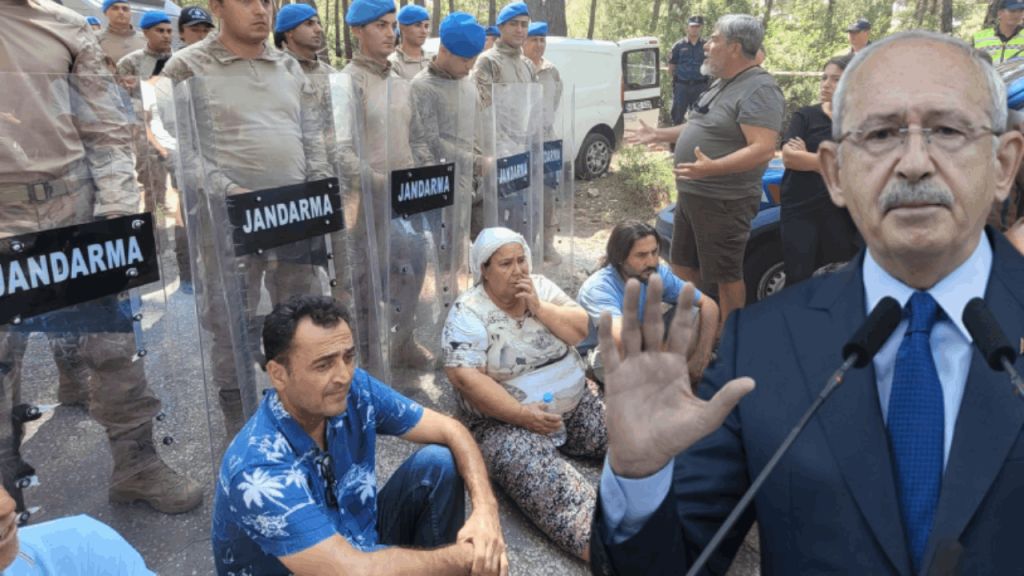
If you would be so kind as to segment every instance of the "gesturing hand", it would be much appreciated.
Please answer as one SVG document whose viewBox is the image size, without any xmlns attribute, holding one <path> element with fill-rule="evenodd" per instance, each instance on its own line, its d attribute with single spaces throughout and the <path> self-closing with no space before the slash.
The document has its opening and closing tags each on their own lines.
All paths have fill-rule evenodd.
<svg viewBox="0 0 1024 576">
<path fill-rule="evenodd" d="M 694 288 L 688 282 L 679 298 L 679 306 L 671 326 L 667 342 L 642 350 L 643 342 L 662 343 L 664 329 L 660 307 L 663 285 L 660 275 L 654 274 L 649 279 L 642 331 L 638 320 L 639 282 L 632 278 L 627 284 L 623 309 L 621 338 L 625 354 L 621 358 L 611 333 L 611 315 L 607 312 L 602 313 L 598 326 L 599 344 L 605 367 L 605 396 L 609 462 L 616 475 L 629 478 L 647 477 L 663 468 L 669 460 L 718 428 L 743 396 L 754 388 L 754 382 L 746 377 L 728 382 L 709 402 L 698 398 L 691 389 L 685 353 L 692 334 Z"/>
<path fill-rule="evenodd" d="M 676 180 L 699 180 L 714 175 L 714 161 L 702 153 L 697 146 L 694 151 L 696 158 L 693 163 L 680 163 L 672 170 Z"/>
<path fill-rule="evenodd" d="M 658 143 L 657 130 L 651 127 L 640 119 L 641 128 L 637 129 L 625 129 L 625 141 L 627 145 L 644 145 Z"/>
<path fill-rule="evenodd" d="M 470 575 L 475 576 L 483 575 L 508 576 L 508 563 L 505 543 L 502 534 L 497 510 L 478 508 L 474 505 L 474 510 L 457 535 L 457 543 L 467 542 L 473 544 L 473 560 Z"/>
</svg>

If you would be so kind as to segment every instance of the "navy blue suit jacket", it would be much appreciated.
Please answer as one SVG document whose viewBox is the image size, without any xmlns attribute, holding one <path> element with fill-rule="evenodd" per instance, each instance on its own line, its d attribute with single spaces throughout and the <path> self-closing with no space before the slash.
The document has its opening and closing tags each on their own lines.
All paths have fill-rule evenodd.
<svg viewBox="0 0 1024 576">
<path fill-rule="evenodd" d="M 861 255 L 838 273 L 812 279 L 732 315 L 724 329 L 717 362 L 707 372 L 699 393 L 707 399 L 729 380 L 745 375 L 756 379 L 756 389 L 741 401 L 720 429 L 676 457 L 672 491 L 639 533 L 620 545 L 605 545 L 600 500 L 595 515 L 591 548 L 593 574 L 647 575 L 684 574 L 841 363 L 841 348 L 866 318 Z M 899 505 L 889 442 L 883 422 L 874 369 L 853 369 L 815 416 L 777 466 L 732 533 L 712 557 L 705 574 L 725 574 L 752 521 L 758 521 L 762 571 L 765 576 L 836 574 L 912 576 L 913 567 Z M 1005 373 L 992 371 L 975 346 L 944 477 L 934 523 L 922 565 L 922 574 L 1021 575 L 1024 568 L 1024 402 L 1014 392 Z M 986 233 L 993 246 L 993 267 L 984 297 L 1014 347 L 1024 335 L 1024 259 L 998 231 L 988 227 Z M 1024 359 L 1017 360 L 1016 369 L 1024 372 Z"/>
</svg>

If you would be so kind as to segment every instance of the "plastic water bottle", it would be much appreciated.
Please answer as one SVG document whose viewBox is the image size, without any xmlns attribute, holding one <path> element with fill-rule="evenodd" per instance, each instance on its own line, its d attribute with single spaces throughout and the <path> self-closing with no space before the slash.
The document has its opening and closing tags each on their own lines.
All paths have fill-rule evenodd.
<svg viewBox="0 0 1024 576">
<path fill-rule="evenodd" d="M 559 429 L 549 434 L 549 436 L 556 447 L 564 445 L 567 438 L 567 432 L 563 421 L 561 424 Z M 554 398 L 552 392 L 544 393 L 543 399 L 545 403 L 546 407 L 549 412 L 558 414 L 561 418 L 561 414 L 554 411 Z"/>
</svg>

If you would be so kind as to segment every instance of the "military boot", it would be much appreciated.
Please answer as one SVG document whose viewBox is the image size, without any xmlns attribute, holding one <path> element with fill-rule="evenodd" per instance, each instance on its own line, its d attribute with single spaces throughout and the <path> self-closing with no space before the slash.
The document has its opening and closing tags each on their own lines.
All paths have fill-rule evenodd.
<svg viewBox="0 0 1024 576">
<path fill-rule="evenodd" d="M 113 503 L 130 503 L 140 500 L 148 502 L 154 509 L 166 514 L 184 513 L 202 504 L 203 491 L 200 485 L 190 478 L 171 469 L 157 454 L 152 435 L 151 423 L 125 437 L 117 440 L 111 440 L 114 468 L 108 493 L 109 501 Z"/>
<path fill-rule="evenodd" d="M 555 232 L 557 227 L 553 226 L 546 226 L 544 232 L 544 255 L 543 259 L 545 263 L 548 263 L 556 266 L 562 264 L 562 257 L 554 247 L 554 242 Z"/>
<path fill-rule="evenodd" d="M 227 389 L 218 391 L 218 399 L 224 418 L 226 434 L 226 442 L 229 444 L 237 435 L 246 422 L 244 417 L 240 395 L 240 390 L 236 389 Z"/>
<path fill-rule="evenodd" d="M 58 371 L 59 377 L 57 395 L 58 403 L 65 405 L 89 405 L 92 384 L 91 373 L 85 362 L 80 356 L 77 347 L 73 350 L 69 350 L 62 354 L 55 351 L 54 358 Z"/>
<path fill-rule="evenodd" d="M 416 342 L 411 331 L 399 335 L 392 347 L 392 353 L 395 361 L 411 368 L 424 369 L 435 367 L 436 360 L 433 354 L 424 346 L 420 343 Z"/>
</svg>

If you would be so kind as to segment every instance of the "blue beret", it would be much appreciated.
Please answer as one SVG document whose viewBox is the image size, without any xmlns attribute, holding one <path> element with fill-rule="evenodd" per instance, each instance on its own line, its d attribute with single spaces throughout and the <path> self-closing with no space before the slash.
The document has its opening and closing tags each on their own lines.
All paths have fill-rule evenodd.
<svg viewBox="0 0 1024 576">
<path fill-rule="evenodd" d="M 93 25 L 101 25 L 101 23 L 99 19 L 93 16 L 88 16 L 87 19 L 88 24 Z"/>
<path fill-rule="evenodd" d="M 171 23 L 169 16 L 163 11 L 152 10 L 144 13 L 140 20 L 140 28 L 144 30 L 151 28 L 161 23 Z"/>
<path fill-rule="evenodd" d="M 351 26 L 363 26 L 372 22 L 380 18 L 386 14 L 397 11 L 393 0 L 355 0 L 349 7 L 345 17 L 345 22 Z"/>
<path fill-rule="evenodd" d="M 502 8 L 497 18 L 496 23 L 499 26 L 516 17 L 525 15 L 526 16 L 530 15 L 528 7 L 525 2 L 513 2 Z"/>
<path fill-rule="evenodd" d="M 105 13 L 113 4 L 121 2 L 128 3 L 128 0 L 104 0 L 102 4 L 102 12 Z"/>
<path fill-rule="evenodd" d="M 491 26 L 487 28 L 486 29 L 486 36 L 500 36 L 500 32 L 496 26 Z"/>
<path fill-rule="evenodd" d="M 302 23 L 317 15 L 316 9 L 306 4 L 295 3 L 285 5 L 279 10 L 274 31 L 277 33 L 282 33 L 293 29 Z"/>
<path fill-rule="evenodd" d="M 399 24 L 405 25 L 409 25 L 426 20 L 430 20 L 430 16 L 427 10 L 421 6 L 413 4 L 409 4 L 401 8 L 398 13 L 397 20 Z"/>
<path fill-rule="evenodd" d="M 528 32 L 528 36 L 547 36 L 548 30 L 548 24 L 544 22 L 533 22 L 529 25 Z"/>
<path fill-rule="evenodd" d="M 440 42 L 450 53 L 463 58 L 472 58 L 478 56 L 483 49 L 486 41 L 485 29 L 477 23 L 475 18 L 471 15 L 463 12 L 452 12 L 442 22 L 439 29 Z"/>
</svg>

